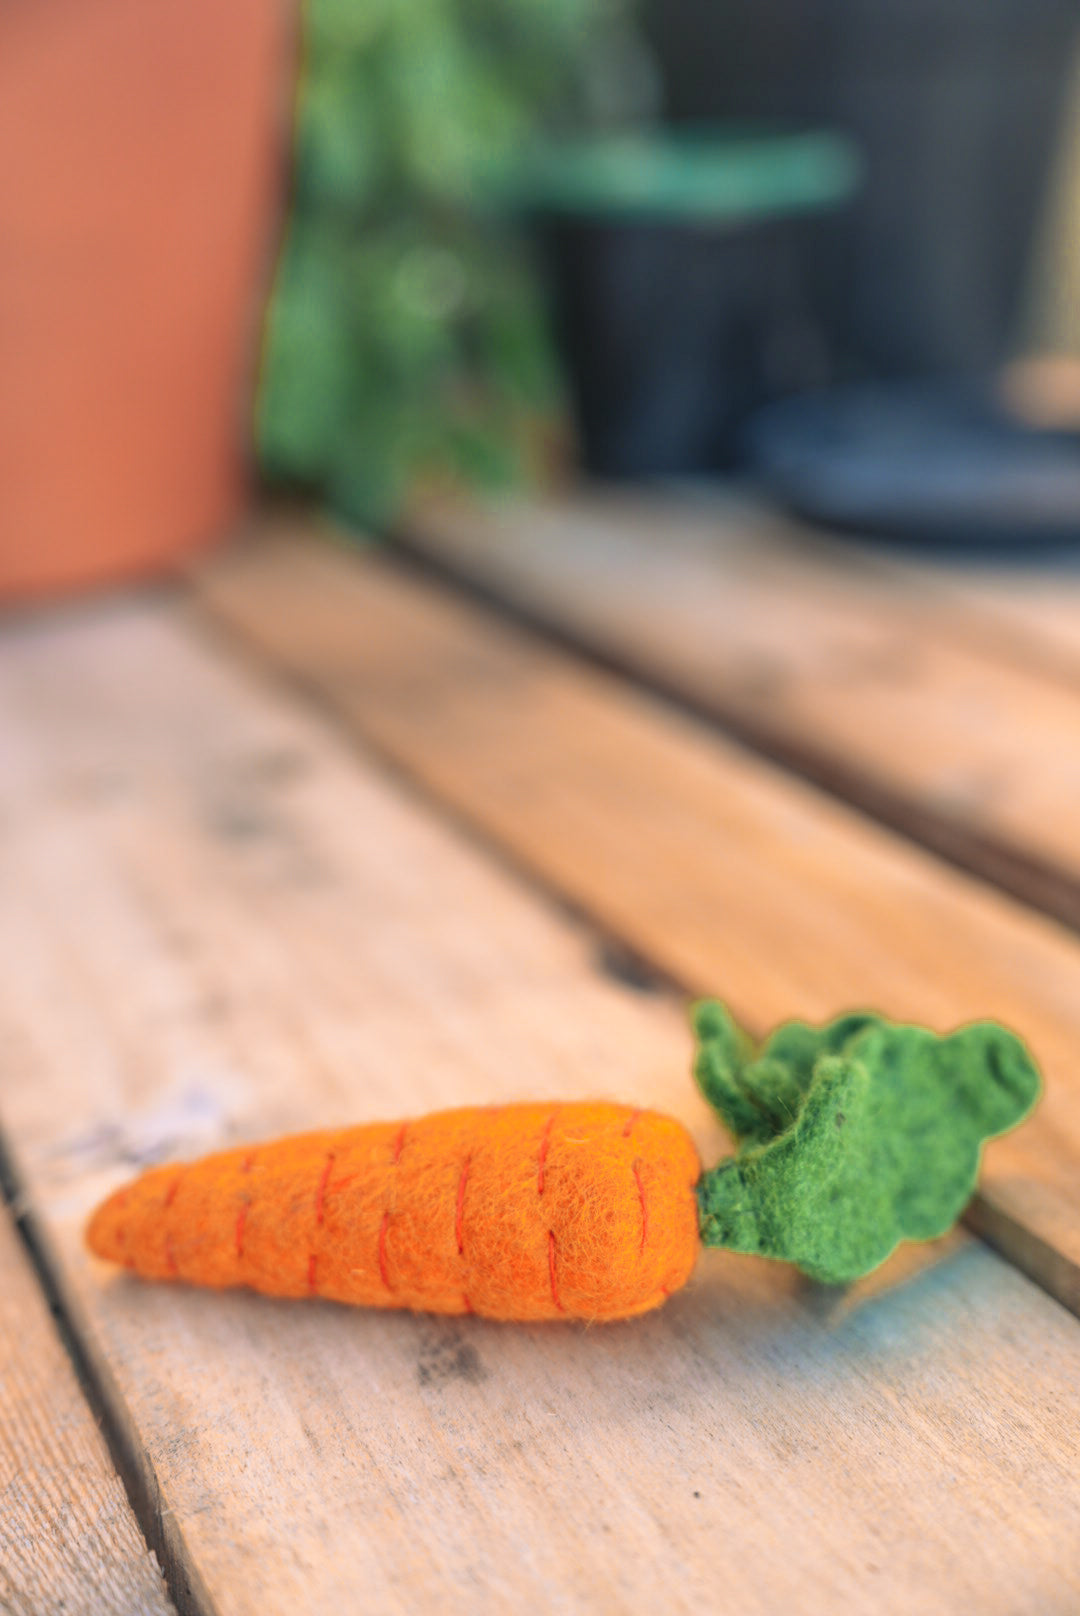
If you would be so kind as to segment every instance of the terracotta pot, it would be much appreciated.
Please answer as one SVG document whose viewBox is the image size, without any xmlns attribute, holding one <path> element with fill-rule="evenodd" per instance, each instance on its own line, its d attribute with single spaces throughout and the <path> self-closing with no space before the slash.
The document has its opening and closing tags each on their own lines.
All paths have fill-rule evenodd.
<svg viewBox="0 0 1080 1616">
<path fill-rule="evenodd" d="M 268 285 L 285 169 L 292 36 L 284 0 L 30 0 L 0 7 L 0 596 L 22 598 L 160 570 L 227 529 L 247 496 L 251 402 L 261 307 Z"/>
</svg>

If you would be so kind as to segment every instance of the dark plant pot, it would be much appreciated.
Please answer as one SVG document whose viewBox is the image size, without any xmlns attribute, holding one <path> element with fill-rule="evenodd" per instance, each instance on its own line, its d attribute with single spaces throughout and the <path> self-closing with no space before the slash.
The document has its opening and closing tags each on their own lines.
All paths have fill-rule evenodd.
<svg viewBox="0 0 1080 1616">
<path fill-rule="evenodd" d="M 825 136 L 713 136 L 686 144 L 658 139 L 618 147 L 580 148 L 562 163 L 556 156 L 525 188 L 537 219 L 557 335 L 572 393 L 583 468 L 607 479 L 687 475 L 718 471 L 738 462 L 743 425 L 758 405 L 822 380 L 822 346 L 798 269 L 807 236 L 828 227 L 826 220 L 855 187 L 858 166 L 850 149 Z M 598 149 L 605 161 L 591 165 Z"/>
<path fill-rule="evenodd" d="M 859 201 L 843 222 L 843 253 L 807 266 L 812 277 L 835 292 L 829 328 L 833 347 L 850 368 L 880 377 L 988 371 L 1003 359 L 1014 333 L 1069 74 L 1080 34 L 1077 0 L 819 0 L 755 0 L 755 5 L 717 6 L 714 0 L 666 0 L 650 7 L 650 28 L 664 74 L 669 111 L 676 122 L 721 117 L 812 121 L 843 130 L 857 142 L 866 162 L 866 181 Z"/>
<path fill-rule="evenodd" d="M 718 471 L 737 460 L 742 425 L 757 406 L 805 379 L 796 367 L 815 351 L 813 332 L 792 274 L 792 230 L 784 224 L 715 230 L 668 224 L 610 223 L 562 216 L 545 221 L 545 255 L 557 337 L 571 386 L 582 465 L 592 475 L 616 479 Z M 786 348 L 791 356 L 787 377 L 776 371 Z"/>
</svg>

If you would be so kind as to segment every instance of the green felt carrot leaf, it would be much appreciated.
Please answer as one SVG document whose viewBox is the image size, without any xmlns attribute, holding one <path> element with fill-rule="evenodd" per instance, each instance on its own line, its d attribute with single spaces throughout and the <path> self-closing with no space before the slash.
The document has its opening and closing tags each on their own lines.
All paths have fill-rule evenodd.
<svg viewBox="0 0 1080 1616">
<path fill-rule="evenodd" d="M 820 1028 L 792 1021 L 778 1028 L 756 1053 L 722 1006 L 709 1000 L 695 1007 L 694 1024 L 700 1042 L 694 1071 L 703 1092 L 738 1141 L 737 1153 L 703 1175 L 697 1188 L 703 1244 L 787 1260 L 818 1281 L 846 1284 L 880 1264 L 902 1240 L 926 1240 L 944 1234 L 956 1220 L 974 1191 L 983 1143 L 1015 1126 L 1029 1112 L 1040 1094 L 1040 1074 L 1017 1036 L 993 1023 L 983 1021 L 942 1037 L 918 1026 L 894 1025 L 871 1013 L 848 1014 Z"/>
</svg>

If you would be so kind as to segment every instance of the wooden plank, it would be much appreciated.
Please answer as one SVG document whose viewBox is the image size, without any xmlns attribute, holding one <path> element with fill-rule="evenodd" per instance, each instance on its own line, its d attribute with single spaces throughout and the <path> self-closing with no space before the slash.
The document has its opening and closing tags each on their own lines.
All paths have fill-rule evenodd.
<svg viewBox="0 0 1080 1616">
<path fill-rule="evenodd" d="M 986 563 L 976 566 L 945 562 L 919 566 L 910 560 L 891 556 L 886 564 L 891 575 L 901 574 L 944 603 L 952 619 L 962 623 L 965 635 L 1000 660 L 1004 655 L 1060 680 L 1075 693 L 1080 686 L 1080 573 L 1075 556 L 1068 554 L 1025 567 Z"/>
<path fill-rule="evenodd" d="M 714 526 L 737 534 L 743 547 L 773 552 L 777 563 L 791 557 L 797 570 L 808 565 L 822 577 L 835 580 L 843 592 L 843 575 L 856 574 L 858 591 L 855 608 L 864 607 L 888 620 L 897 610 L 911 622 L 913 632 L 964 646 L 997 663 L 1060 681 L 1075 693 L 1080 679 L 1080 563 L 1073 547 L 1003 557 L 992 554 L 953 554 L 849 537 L 839 538 L 802 524 L 763 504 L 721 495 L 713 501 Z"/>
<path fill-rule="evenodd" d="M 0 1204 L 0 1609 L 8 1616 L 160 1616 L 171 1611 L 157 1564 L 144 1542 L 122 1484 L 57 1333 L 47 1305 L 5 1208 Z"/>
<path fill-rule="evenodd" d="M 802 537 L 772 518 L 597 494 L 539 506 L 470 507 L 435 504 L 419 509 L 409 528 L 409 546 L 609 661 L 688 704 L 739 737 L 954 861 L 1062 920 L 1080 928 L 1080 819 L 1072 809 L 1080 794 L 1080 693 L 1075 676 L 1060 678 L 1059 657 L 1032 650 L 1034 631 L 1018 627 L 1015 607 L 997 616 L 963 603 L 963 590 L 934 584 L 931 570 L 883 564 L 869 555 Z"/>
<path fill-rule="evenodd" d="M 1080 944 L 1056 927 L 603 674 L 587 670 L 439 588 L 404 575 L 385 562 L 286 537 L 236 551 L 200 574 L 201 597 L 231 628 L 325 699 L 358 733 L 669 977 L 694 993 L 721 992 L 759 1031 L 789 1015 L 823 1017 L 860 1003 L 945 1027 L 990 1014 L 1021 1030 L 1049 1073 L 1048 1094 L 1033 1122 L 988 1151 L 981 1194 L 971 1213 L 979 1230 L 1068 1306 L 1080 1310 L 1080 1089 L 1075 1056 L 1080 1038 Z"/>
<path fill-rule="evenodd" d="M 34 1216 L 56 1249 L 62 1295 L 156 1478 L 192 1608 L 228 1616 L 319 1610 L 712 1612 L 718 1596 L 747 1613 L 1038 1608 L 1071 1609 L 1080 1593 L 1080 1330 L 1071 1316 L 980 1244 L 961 1237 L 911 1282 L 839 1303 L 774 1266 L 715 1253 L 662 1312 L 625 1326 L 515 1328 L 141 1285 L 86 1258 L 78 1230 L 92 1202 L 140 1162 L 278 1130 L 476 1099 L 589 1091 L 650 1100 L 684 1116 L 709 1156 L 721 1145 L 686 1079 L 688 1042 L 679 1005 L 599 971 L 595 940 L 344 749 L 309 713 L 269 694 L 197 645 L 159 609 L 113 608 L 0 638 L 3 815 L 0 1004 L 7 1059 L 0 1108 Z M 415 699 L 429 700 L 429 675 L 416 663 Z M 485 673 L 459 649 L 458 677 Z"/>
</svg>

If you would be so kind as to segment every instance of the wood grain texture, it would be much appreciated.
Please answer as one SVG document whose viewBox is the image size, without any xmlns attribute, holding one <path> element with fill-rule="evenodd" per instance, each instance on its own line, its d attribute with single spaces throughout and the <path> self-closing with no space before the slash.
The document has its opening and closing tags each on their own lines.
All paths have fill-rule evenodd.
<svg viewBox="0 0 1080 1616">
<path fill-rule="evenodd" d="M 860 1004 L 944 1028 L 989 1015 L 1013 1025 L 1028 1040 L 1048 1075 L 1048 1093 L 1032 1123 L 988 1150 L 980 1195 L 970 1214 L 981 1231 L 1074 1311 L 1080 1308 L 1080 944 L 1059 929 L 604 674 L 592 672 L 441 589 L 403 575 L 385 562 L 286 537 L 237 551 L 199 574 L 203 598 L 223 620 L 322 697 L 362 736 L 649 962 L 693 993 L 720 993 L 760 1033 L 787 1016 L 826 1017 Z"/>
<path fill-rule="evenodd" d="M 596 495 L 536 507 L 514 504 L 486 509 L 438 504 L 420 508 L 409 528 L 409 546 L 721 724 L 736 735 L 965 867 L 1080 929 L 1080 820 L 1071 806 L 1080 798 L 1080 688 L 1057 675 L 1061 657 L 1036 648 L 1031 615 L 1021 628 L 1015 606 L 992 607 L 993 586 L 976 591 L 932 568 L 881 562 L 872 548 L 839 547 L 753 511 Z M 1055 644 L 1066 640 L 1059 603 Z"/>
<path fill-rule="evenodd" d="M 84 1398 L 28 1259 L 18 1240 L 6 1206 L 0 1205 L 0 1610 L 7 1616 L 161 1616 L 171 1611 L 158 1568 L 143 1539 L 101 1433 Z"/>
<path fill-rule="evenodd" d="M 341 746 L 311 714 L 240 676 L 156 609 L 115 606 L 0 637 L 0 883 L 0 1017 L 6 1054 L 0 1110 L 35 1217 L 59 1254 L 64 1297 L 157 1479 L 195 1609 L 229 1616 L 338 1610 L 714 1612 L 718 1600 L 748 1613 L 1059 1610 L 1080 1599 L 1080 1328 L 1067 1312 L 970 1237 L 944 1243 L 931 1267 L 837 1301 L 774 1265 L 709 1253 L 691 1287 L 644 1321 L 602 1328 L 504 1327 L 141 1284 L 85 1257 L 78 1234 L 87 1209 L 137 1164 L 282 1130 L 489 1098 L 606 1094 L 663 1105 L 684 1119 L 709 1157 L 722 1143 L 689 1085 L 682 1006 L 598 970 L 596 941 Z M 431 671 L 415 662 L 413 691 L 420 710 L 431 704 Z M 460 677 L 487 671 L 458 647 Z"/>
<path fill-rule="evenodd" d="M 889 579 L 898 578 L 923 590 L 954 627 L 959 622 L 963 636 L 998 661 L 1013 662 L 1060 681 L 1075 694 L 1080 692 L 1080 572 L 1074 556 L 1067 554 L 1025 567 L 984 564 L 978 566 L 939 562 L 930 566 L 892 555 L 885 564 Z"/>
</svg>

